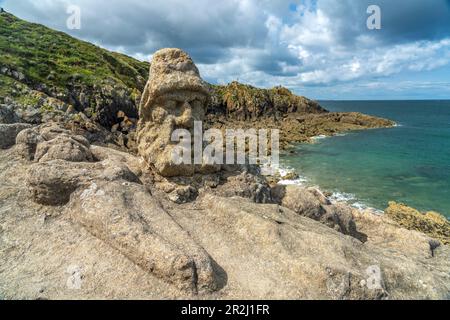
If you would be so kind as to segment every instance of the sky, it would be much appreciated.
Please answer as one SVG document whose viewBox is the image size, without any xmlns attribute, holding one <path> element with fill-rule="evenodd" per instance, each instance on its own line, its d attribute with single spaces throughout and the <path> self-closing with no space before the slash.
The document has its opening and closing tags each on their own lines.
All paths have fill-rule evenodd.
<svg viewBox="0 0 450 320">
<path fill-rule="evenodd" d="M 0 5 L 10 12 L 21 18 L 60 30 L 108 49 L 124 53 L 142 60 L 149 60 L 156 50 L 166 47 L 177 47 L 186 50 L 196 62 L 204 79 L 212 83 L 223 84 L 236 80 L 260 87 L 284 86 L 299 94 L 318 100 L 385 99 L 450 99 L 450 0 L 213 0 L 0 0 Z M 72 5 L 79 6 L 81 15 L 81 28 L 77 30 L 68 30 L 66 22 L 69 16 L 66 9 Z M 366 12 L 370 5 L 377 5 L 381 10 L 381 29 L 369 29 L 366 24 L 370 14 Z"/>
</svg>

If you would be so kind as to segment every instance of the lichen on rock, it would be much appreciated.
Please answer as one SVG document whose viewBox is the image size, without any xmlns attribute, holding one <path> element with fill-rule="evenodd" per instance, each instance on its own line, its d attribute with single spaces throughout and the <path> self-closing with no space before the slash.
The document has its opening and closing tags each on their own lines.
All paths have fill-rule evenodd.
<svg viewBox="0 0 450 320">
<path fill-rule="evenodd" d="M 447 245 L 450 244 L 450 222 L 445 217 L 438 213 L 434 212 L 430 212 L 422 213 L 415 209 L 400 203 L 390 202 L 388 207 L 385 211 L 386 215 L 403 227 L 410 230 L 415 230 L 426 234 L 438 240 Z"/>
</svg>

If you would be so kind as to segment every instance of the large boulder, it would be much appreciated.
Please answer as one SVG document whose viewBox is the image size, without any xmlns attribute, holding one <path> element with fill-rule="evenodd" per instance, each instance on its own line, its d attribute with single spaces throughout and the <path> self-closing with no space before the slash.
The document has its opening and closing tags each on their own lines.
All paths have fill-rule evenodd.
<svg viewBox="0 0 450 320">
<path fill-rule="evenodd" d="M 213 190 L 211 192 L 224 197 L 231 197 L 238 196 L 243 198 L 250 199 L 256 203 L 268 203 L 272 202 L 270 186 L 263 177 L 246 171 L 242 172 L 236 171 L 236 172 L 223 173 L 222 179 L 224 182 L 220 184 Z"/>
<path fill-rule="evenodd" d="M 75 162 L 90 162 L 94 161 L 92 154 L 89 149 L 89 145 L 88 141 L 84 138 L 80 136 L 76 136 L 72 137 L 68 136 L 60 136 L 51 140 L 42 142 L 43 143 L 38 144 L 36 151 L 35 158 L 36 161 L 43 162 L 52 160 L 59 159 Z"/>
<path fill-rule="evenodd" d="M 346 235 L 352 236 L 362 241 L 366 240 L 365 235 L 357 231 L 357 228 L 353 218 L 352 211 L 347 205 L 339 204 L 333 205 L 317 188 L 306 188 L 295 185 L 277 185 L 272 190 L 272 197 L 275 202 L 283 206 L 292 210 L 298 214 L 320 222 Z"/>
<path fill-rule="evenodd" d="M 28 129 L 21 132 L 16 136 L 17 152 L 25 158 L 29 160 L 34 160 L 40 162 L 44 162 L 54 160 L 65 160 L 75 162 L 92 162 L 95 160 L 90 150 L 90 144 L 88 140 L 82 136 L 72 134 L 72 132 L 62 128 L 55 124 L 50 124 Z"/>
<path fill-rule="evenodd" d="M 319 220 L 326 212 L 322 205 L 320 201 L 314 194 L 310 192 L 305 188 L 299 186 L 293 185 L 277 185 L 273 190 L 274 198 L 278 200 L 281 205 L 294 211 L 301 215 L 315 220 Z"/>
</svg>

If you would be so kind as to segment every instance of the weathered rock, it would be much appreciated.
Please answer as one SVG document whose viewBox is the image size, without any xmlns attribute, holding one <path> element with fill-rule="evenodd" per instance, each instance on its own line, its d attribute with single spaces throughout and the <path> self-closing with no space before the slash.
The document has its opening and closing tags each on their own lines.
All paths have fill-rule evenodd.
<svg viewBox="0 0 450 320">
<path fill-rule="evenodd" d="M 173 191 L 169 192 L 168 198 L 173 202 L 178 204 L 187 203 L 193 201 L 197 197 L 198 193 L 198 192 L 194 187 L 190 186 L 176 186 Z"/>
<path fill-rule="evenodd" d="M 205 108 L 209 98 L 209 87 L 200 77 L 199 72 L 191 58 L 184 51 L 177 49 L 164 49 L 154 54 L 150 70 L 150 77 L 143 94 L 140 106 L 140 117 L 137 136 L 139 154 L 144 157 L 148 164 L 155 169 L 161 175 L 166 177 L 179 176 L 191 176 L 197 171 L 208 170 L 212 169 L 193 165 L 193 163 L 176 164 L 174 151 L 177 143 L 172 141 L 172 133 L 178 129 L 187 130 L 192 138 L 193 136 L 194 121 L 202 121 L 205 113 Z"/>
<path fill-rule="evenodd" d="M 89 142 L 82 137 L 76 137 L 60 136 L 56 138 L 48 141 L 38 144 L 36 151 L 35 158 L 36 161 L 43 162 L 60 159 L 75 162 L 90 162 L 94 161 L 92 154 L 89 149 Z"/>
<path fill-rule="evenodd" d="M 420 256 L 439 257 L 441 253 L 448 251 L 448 246 L 442 246 L 439 242 L 420 232 L 403 228 L 386 214 L 380 214 L 369 209 L 362 211 L 354 209 L 353 216 L 358 230 L 367 236 L 367 243 L 382 250 L 387 249 L 393 249 L 403 253 L 405 256 L 417 258 Z"/>
<path fill-rule="evenodd" d="M 90 144 L 88 140 L 82 136 L 73 135 L 71 132 L 60 127 L 55 124 L 45 125 L 23 131 L 18 135 L 16 140 L 18 152 L 27 159 L 42 162 L 53 160 L 65 160 L 75 162 L 91 162 L 95 160 L 90 150 Z"/>
<path fill-rule="evenodd" d="M 83 138 L 71 135 L 64 131 L 53 127 L 40 127 L 39 137 L 43 142 L 38 142 L 35 158 L 39 162 L 31 166 L 27 176 L 27 184 L 35 203 L 50 206 L 66 206 L 66 210 L 75 222 L 86 228 L 89 232 L 120 252 L 147 271 L 175 285 L 180 289 L 195 293 L 199 291 L 215 291 L 217 284 L 211 260 L 207 253 L 192 240 L 186 232 L 182 230 L 158 204 L 134 173 L 124 163 L 131 157 L 114 152 L 110 155 L 98 146 L 94 152 L 102 162 L 83 162 L 86 157 L 72 157 L 79 154 L 73 151 L 83 146 L 92 156 L 89 143 Z M 44 150 L 44 157 L 40 157 L 40 150 Z M 186 196 L 180 192 L 179 200 Z M 74 141 L 80 144 L 73 147 Z M 51 142 L 49 149 L 46 142 Z M 66 154 L 72 155 L 67 159 Z M 31 144 L 30 140 L 24 140 Z M 132 166 L 136 165 L 132 160 Z"/>
<path fill-rule="evenodd" d="M 40 134 L 38 130 L 30 129 L 26 129 L 19 133 L 16 138 L 16 151 L 19 155 L 28 160 L 33 160 L 36 152 L 37 145 L 41 142 L 45 141 Z"/>
<path fill-rule="evenodd" d="M 274 198 L 278 200 L 281 205 L 294 211 L 301 215 L 315 220 L 319 220 L 326 212 L 321 203 L 317 197 L 306 189 L 299 186 L 293 185 L 283 186 L 285 185 L 277 185 L 272 192 L 274 193 Z"/>
<path fill-rule="evenodd" d="M 310 187 L 306 189 L 308 190 L 307 191 L 313 194 L 319 201 L 322 205 L 326 205 L 327 206 L 332 204 L 330 200 L 327 197 L 322 191 L 315 187 Z"/>
<path fill-rule="evenodd" d="M 14 145 L 15 144 L 17 135 L 22 131 L 26 129 L 31 128 L 31 125 L 25 124 L 0 124 L 0 137 L 1 135 L 0 144 L 0 149 L 5 149 L 10 147 Z"/>
<path fill-rule="evenodd" d="M 443 216 L 435 212 L 422 213 L 415 209 L 409 207 L 403 204 L 399 204 L 394 202 L 390 202 L 388 207 L 385 211 L 386 215 L 400 225 L 410 230 L 415 230 L 427 234 L 427 235 L 440 241 L 444 244 L 450 244 L 450 222 Z"/>
<path fill-rule="evenodd" d="M 213 86 L 211 103 L 208 106 L 208 114 L 223 115 L 229 118 L 241 121 L 258 120 L 262 118 L 281 119 L 285 115 L 289 113 L 325 113 L 326 111 L 316 102 L 303 97 L 294 95 L 291 91 L 283 87 L 275 87 L 271 89 L 261 89 L 239 83 L 235 81 L 225 86 Z"/>
<path fill-rule="evenodd" d="M 332 205 L 324 206 L 326 213 L 318 221 L 346 235 L 349 235 L 363 242 L 367 241 L 367 235 L 358 231 L 357 226 L 354 220 L 353 213 L 352 209 L 346 204 L 336 204 Z"/>
<path fill-rule="evenodd" d="M 290 172 L 285 175 L 280 177 L 281 179 L 286 180 L 295 180 L 299 178 L 299 176 L 297 173 L 293 172 Z"/>
<path fill-rule="evenodd" d="M 263 177 L 247 172 L 238 172 L 231 172 L 228 174 L 224 174 L 225 182 L 217 187 L 214 191 L 215 194 L 225 197 L 230 197 L 237 196 L 249 199 L 257 203 L 270 203 L 272 200 L 271 195 L 271 191 L 269 186 Z"/>
<path fill-rule="evenodd" d="M 66 162 L 62 161 L 55 161 L 53 162 L 36 164 L 31 167 L 28 173 L 27 180 L 30 192 L 34 201 L 37 203 L 44 205 L 63 205 L 69 202 L 71 194 L 75 191 L 81 182 L 81 178 L 89 179 L 86 174 L 90 168 L 83 164 L 74 166 L 68 166 Z"/>
<path fill-rule="evenodd" d="M 0 104 L 0 124 L 12 124 L 20 122 L 20 120 L 17 114 L 16 114 L 11 106 Z"/>
<path fill-rule="evenodd" d="M 93 182 L 88 188 L 79 190 L 73 197 L 80 200 L 73 201 L 69 210 L 74 220 L 84 226 L 87 230 L 113 247 L 118 250 L 145 270 L 176 285 L 180 289 L 192 292 L 203 291 L 212 291 L 216 289 L 216 280 L 211 260 L 208 254 L 192 240 L 188 233 L 181 228 L 157 203 L 142 186 L 133 183 L 119 182 Z"/>
<path fill-rule="evenodd" d="M 191 210 L 171 210 L 171 215 L 191 234 L 196 238 L 226 272 L 227 278 L 227 292 L 237 292 L 233 297 L 304 299 L 447 299 L 450 288 L 448 269 L 450 265 L 449 248 L 439 248 L 432 257 L 427 238 L 416 236 L 414 232 L 398 228 L 385 241 L 384 246 L 379 246 L 370 241 L 364 244 L 354 238 L 346 236 L 313 220 L 303 217 L 288 209 L 276 205 L 264 204 L 257 204 L 241 198 L 224 198 L 208 195 L 202 199 L 202 211 L 196 207 Z M 379 277 L 374 286 L 370 285 L 374 271 Z"/>
<path fill-rule="evenodd" d="M 292 210 L 300 215 L 316 220 L 346 235 L 350 235 L 362 241 L 366 240 L 365 235 L 358 232 L 352 215 L 352 211 L 345 205 L 331 205 L 330 201 L 316 188 L 305 188 L 294 185 L 277 185 L 272 190 L 272 196 L 273 200 L 283 206 Z"/>
<path fill-rule="evenodd" d="M 108 148 L 97 146 L 92 145 L 90 149 L 95 158 L 100 162 L 105 163 L 112 163 L 106 165 L 109 169 L 104 171 L 104 175 L 105 179 L 109 180 L 113 180 L 109 172 L 118 170 L 116 168 L 126 168 L 133 173 L 134 177 L 141 177 L 143 173 L 143 168 L 145 167 L 145 163 L 142 159 L 135 156 L 131 154 Z M 123 179 L 130 181 L 135 181 L 135 179 L 129 176 Z"/>
<path fill-rule="evenodd" d="M 202 299 L 447 299 L 450 291 L 450 249 L 423 234 L 400 227 L 388 217 L 352 210 L 358 231 L 368 235 L 365 244 L 279 205 L 254 203 L 251 199 L 218 197 L 210 194 L 221 184 L 212 183 L 213 188 L 201 194 L 197 201 L 179 206 L 171 202 L 150 184 L 145 186 L 139 183 L 148 179 L 139 158 L 107 148 L 92 147 L 92 152 L 100 162 L 71 162 L 60 160 L 32 164 L 18 158 L 13 150 L 0 150 L 0 201 L 1 225 L 0 258 L 0 295 L 6 298 L 89 299 L 160 299 L 191 298 L 196 286 Z M 60 172 L 63 187 L 73 176 L 77 186 L 64 206 L 40 206 L 31 201 L 27 193 L 29 189 L 27 174 L 30 164 L 41 178 Z M 81 289 L 75 291 L 68 286 L 72 270 L 79 270 L 82 275 Z M 49 198 L 61 191 L 56 188 L 44 188 Z"/>
</svg>

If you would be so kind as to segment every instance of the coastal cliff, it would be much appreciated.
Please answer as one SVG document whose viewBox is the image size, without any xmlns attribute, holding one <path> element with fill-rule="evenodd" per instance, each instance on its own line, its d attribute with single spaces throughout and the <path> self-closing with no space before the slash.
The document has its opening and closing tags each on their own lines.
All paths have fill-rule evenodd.
<svg viewBox="0 0 450 320">
<path fill-rule="evenodd" d="M 154 54 L 150 75 L 147 70 L 150 65 L 96 47 L 42 27 L 24 22 L 6 13 L 0 13 L 0 51 L 6 58 L 2 63 L 0 121 L 2 140 L 0 151 L 0 260 L 0 299 L 180 299 L 447 299 L 450 292 L 450 247 L 446 244 L 449 225 L 433 219 L 445 232 L 434 233 L 403 222 L 396 214 L 380 216 L 370 210 L 358 210 L 344 203 L 334 203 L 318 189 L 274 184 L 260 174 L 258 167 L 247 165 L 174 167 L 167 155 L 172 148 L 167 138 L 177 126 L 191 129 L 194 118 L 204 120 L 212 127 L 281 128 L 283 146 L 321 134 L 331 135 L 348 130 L 392 126 L 391 121 L 355 113 L 329 113 L 316 102 L 295 95 L 285 88 L 259 89 L 237 83 L 226 86 L 210 86 L 203 81 L 192 58 L 180 49 L 164 49 Z M 22 42 L 37 38 L 54 43 L 56 56 L 45 55 L 39 50 L 33 52 Z M 58 53 L 60 41 L 71 41 L 70 52 Z M 78 71 L 81 76 L 65 80 L 61 78 Z M 81 53 L 85 50 L 92 52 L 84 62 Z M 81 61 L 65 60 L 61 57 L 78 57 Z M 62 73 L 49 78 L 53 69 Z"/>
</svg>

